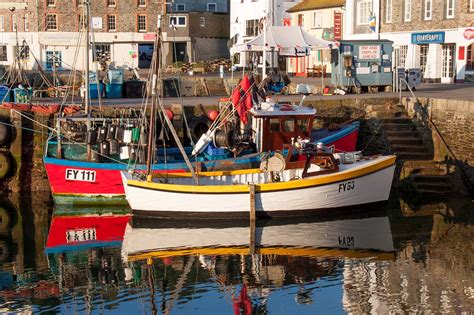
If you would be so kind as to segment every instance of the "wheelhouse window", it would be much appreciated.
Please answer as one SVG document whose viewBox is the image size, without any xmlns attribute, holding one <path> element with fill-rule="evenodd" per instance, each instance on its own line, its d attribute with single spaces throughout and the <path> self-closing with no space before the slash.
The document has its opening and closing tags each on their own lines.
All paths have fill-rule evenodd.
<svg viewBox="0 0 474 315">
<path fill-rule="evenodd" d="M 271 118 L 269 121 L 270 132 L 280 132 L 280 119 L 278 118 Z"/>
<path fill-rule="evenodd" d="M 142 14 L 139 14 L 138 17 L 137 21 L 138 27 L 138 32 L 146 32 L 147 30 L 146 19 L 146 15 Z"/>
<path fill-rule="evenodd" d="M 301 132 L 307 131 L 308 125 L 308 119 L 298 119 L 297 122 L 298 131 L 303 131 Z"/>
<path fill-rule="evenodd" d="M 54 31 L 58 29 L 57 19 L 57 15 L 55 14 L 47 14 L 46 17 L 46 31 Z"/>
<path fill-rule="evenodd" d="M 291 119 L 292 120 L 285 120 L 284 125 L 284 131 L 287 132 L 294 132 L 295 130 L 295 120 Z"/>
</svg>

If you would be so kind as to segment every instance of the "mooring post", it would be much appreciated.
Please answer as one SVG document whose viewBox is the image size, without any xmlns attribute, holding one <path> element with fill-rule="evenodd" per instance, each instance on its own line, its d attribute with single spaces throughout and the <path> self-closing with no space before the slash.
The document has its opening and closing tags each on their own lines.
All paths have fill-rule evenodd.
<svg viewBox="0 0 474 315">
<path fill-rule="evenodd" d="M 250 247 L 249 245 L 250 254 L 255 254 L 256 224 L 256 219 L 255 198 L 255 185 L 253 184 L 249 184 L 250 200 Z"/>
</svg>

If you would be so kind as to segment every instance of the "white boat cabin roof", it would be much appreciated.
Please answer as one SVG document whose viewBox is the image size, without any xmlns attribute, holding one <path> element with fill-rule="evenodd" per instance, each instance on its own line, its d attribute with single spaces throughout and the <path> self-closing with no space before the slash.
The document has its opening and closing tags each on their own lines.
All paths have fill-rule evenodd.
<svg viewBox="0 0 474 315">
<path fill-rule="evenodd" d="M 316 113 L 316 109 L 311 107 L 305 107 L 287 104 L 283 104 L 270 102 L 262 102 L 260 108 L 260 109 L 253 108 L 248 111 L 253 116 L 257 118 L 269 117 L 282 116 L 314 116 Z"/>
</svg>

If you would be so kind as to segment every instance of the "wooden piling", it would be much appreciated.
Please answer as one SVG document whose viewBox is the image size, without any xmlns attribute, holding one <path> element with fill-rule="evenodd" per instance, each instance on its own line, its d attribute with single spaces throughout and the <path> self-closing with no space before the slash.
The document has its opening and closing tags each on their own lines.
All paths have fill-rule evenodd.
<svg viewBox="0 0 474 315">
<path fill-rule="evenodd" d="M 249 184 L 250 202 L 250 218 L 249 222 L 250 228 L 250 243 L 249 250 L 250 254 L 255 254 L 255 250 L 256 230 L 256 219 L 255 198 L 255 185 L 253 184 Z"/>
</svg>

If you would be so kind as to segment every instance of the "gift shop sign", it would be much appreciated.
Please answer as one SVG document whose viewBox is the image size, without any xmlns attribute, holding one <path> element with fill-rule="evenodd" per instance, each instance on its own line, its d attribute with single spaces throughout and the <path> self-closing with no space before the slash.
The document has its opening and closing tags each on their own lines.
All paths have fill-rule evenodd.
<svg viewBox="0 0 474 315">
<path fill-rule="evenodd" d="M 466 29 L 463 34 L 464 38 L 468 40 L 474 39 L 474 29 L 468 28 L 470 29 Z"/>
</svg>

